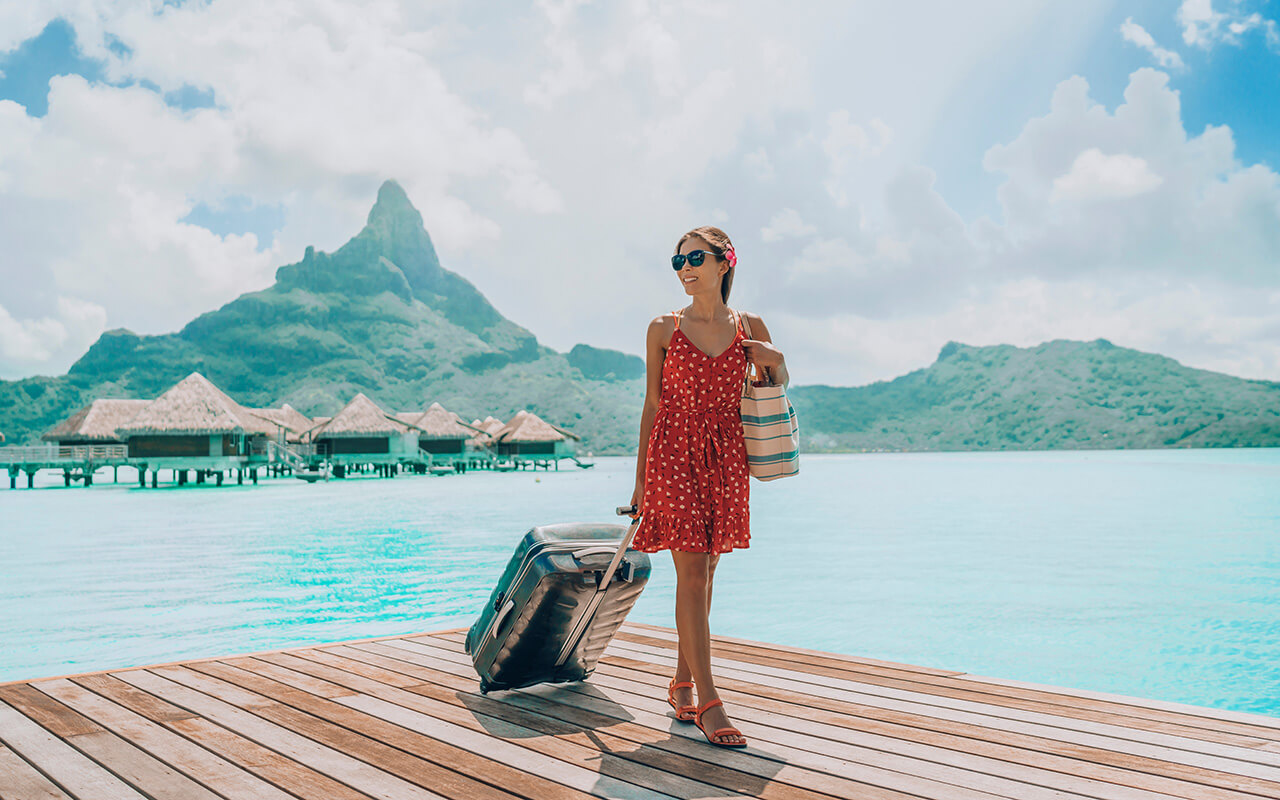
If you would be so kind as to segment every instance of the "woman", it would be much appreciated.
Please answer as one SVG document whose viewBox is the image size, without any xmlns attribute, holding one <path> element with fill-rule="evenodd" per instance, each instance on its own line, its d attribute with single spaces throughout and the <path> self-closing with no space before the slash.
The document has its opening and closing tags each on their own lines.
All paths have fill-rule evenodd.
<svg viewBox="0 0 1280 800">
<path fill-rule="evenodd" d="M 768 329 L 757 315 L 735 313 L 727 304 L 737 262 L 732 243 L 722 230 L 706 225 L 682 235 L 671 262 L 691 304 L 650 321 L 647 336 L 647 389 L 641 423 L 633 505 L 644 516 L 631 546 L 646 553 L 670 549 L 677 575 L 676 618 L 679 643 L 677 668 L 667 696 L 679 720 L 695 722 L 711 743 L 732 748 L 746 746 L 745 737 L 732 725 L 718 696 L 711 670 L 709 615 L 713 577 L 721 553 L 749 546 L 748 470 L 739 409 L 744 378 L 749 361 L 783 383 L 789 379 L 782 353 L 772 345 Z M 701 705 L 692 705 L 694 684 Z"/>
</svg>

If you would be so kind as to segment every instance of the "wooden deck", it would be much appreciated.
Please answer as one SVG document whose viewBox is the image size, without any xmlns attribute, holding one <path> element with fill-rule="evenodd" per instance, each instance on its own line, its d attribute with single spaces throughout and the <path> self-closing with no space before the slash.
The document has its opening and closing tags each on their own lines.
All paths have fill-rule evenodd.
<svg viewBox="0 0 1280 800">
<path fill-rule="evenodd" d="M 627 623 L 588 682 L 482 695 L 457 630 L 0 685 L 0 798 L 243 798 L 255 800 L 378 798 L 705 798 L 747 796 L 771 798 L 913 798 L 1041 800 L 1086 797 L 1118 800 L 1280 798 L 1280 719 L 1026 684 L 716 636 L 713 651 L 721 693 L 734 720 L 751 742 L 745 751 L 708 745 L 694 726 L 674 720 L 663 691 L 675 664 L 673 629 Z"/>
</svg>

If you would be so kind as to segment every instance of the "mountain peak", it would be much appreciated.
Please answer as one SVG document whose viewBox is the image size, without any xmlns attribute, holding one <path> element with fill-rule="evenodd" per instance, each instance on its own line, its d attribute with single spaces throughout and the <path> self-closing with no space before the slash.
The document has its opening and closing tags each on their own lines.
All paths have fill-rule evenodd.
<svg viewBox="0 0 1280 800">
<path fill-rule="evenodd" d="M 393 228 L 406 227 L 413 231 L 424 228 L 422 216 L 413 205 L 404 189 L 395 180 L 386 180 L 379 189 L 376 201 L 369 214 L 367 224 L 372 227 L 379 227 L 389 222 Z"/>
</svg>

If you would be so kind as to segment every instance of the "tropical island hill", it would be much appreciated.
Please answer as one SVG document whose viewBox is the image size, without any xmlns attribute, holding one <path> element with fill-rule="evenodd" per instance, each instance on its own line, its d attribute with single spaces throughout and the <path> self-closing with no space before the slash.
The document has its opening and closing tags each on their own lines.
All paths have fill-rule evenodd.
<svg viewBox="0 0 1280 800">
<path fill-rule="evenodd" d="M 582 439 L 582 447 L 598 454 L 634 454 L 643 392 L 644 361 L 633 355 L 582 344 L 563 354 L 538 343 L 533 333 L 507 319 L 465 278 L 441 266 L 421 216 L 395 181 L 383 183 L 364 229 L 332 254 L 308 248 L 301 262 L 279 267 L 273 287 L 243 295 L 169 335 L 143 336 L 121 329 L 106 332 L 64 376 L 0 381 L 0 430 L 12 445 L 29 445 L 96 398 L 154 399 L 194 371 L 249 408 L 289 406 L 307 417 L 334 416 L 358 393 L 386 409 L 420 409 L 435 401 L 467 420 L 529 411 Z M 792 386 L 788 391 L 801 422 L 802 449 L 808 452 L 1266 446 L 1280 445 L 1280 383 L 1246 379 L 1185 367 L 1172 359 L 1098 341 L 1055 340 L 1027 348 L 946 343 L 933 364 L 894 379 L 858 387 Z"/>
</svg>

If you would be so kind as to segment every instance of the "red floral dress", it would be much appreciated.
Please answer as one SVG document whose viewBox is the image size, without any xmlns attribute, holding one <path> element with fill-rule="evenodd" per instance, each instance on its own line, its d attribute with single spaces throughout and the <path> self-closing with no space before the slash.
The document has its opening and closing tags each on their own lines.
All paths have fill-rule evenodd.
<svg viewBox="0 0 1280 800">
<path fill-rule="evenodd" d="M 720 354 L 712 357 L 699 350 L 679 328 L 680 313 L 662 367 L 660 404 L 651 429 L 646 456 L 644 491 L 644 517 L 630 547 L 647 553 L 666 549 L 690 552 L 720 553 L 749 546 L 749 475 L 740 414 L 741 392 L 747 365 L 742 340 L 746 338 L 739 318 L 733 342 Z"/>
</svg>

